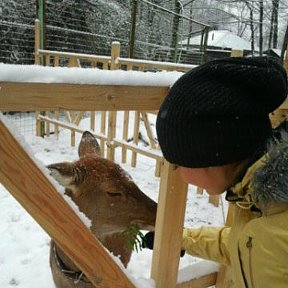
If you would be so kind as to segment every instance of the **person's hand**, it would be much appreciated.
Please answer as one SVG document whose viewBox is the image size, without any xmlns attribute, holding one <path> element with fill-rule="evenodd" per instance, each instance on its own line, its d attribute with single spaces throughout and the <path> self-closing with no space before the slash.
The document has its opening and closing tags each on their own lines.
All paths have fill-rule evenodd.
<svg viewBox="0 0 288 288">
<path fill-rule="evenodd" d="M 154 237 L 155 233 L 153 232 L 147 232 L 142 239 L 142 248 L 147 248 L 151 250 L 153 250 L 154 241 Z M 183 257 L 185 254 L 185 250 L 181 250 L 180 253 L 180 257 Z"/>
</svg>

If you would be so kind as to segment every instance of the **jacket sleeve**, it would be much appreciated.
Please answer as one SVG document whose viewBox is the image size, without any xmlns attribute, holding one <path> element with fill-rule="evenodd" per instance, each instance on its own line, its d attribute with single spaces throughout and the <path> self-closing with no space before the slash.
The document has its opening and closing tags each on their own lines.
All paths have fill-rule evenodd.
<svg viewBox="0 0 288 288">
<path fill-rule="evenodd" d="M 223 227 L 219 228 L 213 227 L 203 227 L 195 229 L 184 229 L 183 233 L 182 248 L 186 250 L 188 254 L 201 258 L 218 262 L 227 266 L 230 262 L 230 258 L 229 253 L 227 246 L 229 236 L 231 228 L 229 227 Z"/>
</svg>

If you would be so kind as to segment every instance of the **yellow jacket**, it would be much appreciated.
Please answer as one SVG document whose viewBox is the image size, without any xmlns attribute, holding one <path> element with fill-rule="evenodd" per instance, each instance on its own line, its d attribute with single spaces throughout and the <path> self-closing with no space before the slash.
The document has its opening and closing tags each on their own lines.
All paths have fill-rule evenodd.
<svg viewBox="0 0 288 288">
<path fill-rule="evenodd" d="M 288 288 L 288 283 L 288 141 L 282 145 L 275 145 L 267 155 L 263 157 L 250 167 L 241 182 L 235 185 L 231 190 L 240 197 L 234 204 L 234 214 L 232 227 L 223 227 L 219 228 L 209 227 L 204 227 L 197 229 L 184 229 L 183 238 L 183 248 L 191 255 L 215 261 L 228 266 L 229 275 L 226 274 L 225 288 L 231 287 L 248 288 Z M 261 211 L 253 212 L 252 206 L 261 207 Z"/>
</svg>

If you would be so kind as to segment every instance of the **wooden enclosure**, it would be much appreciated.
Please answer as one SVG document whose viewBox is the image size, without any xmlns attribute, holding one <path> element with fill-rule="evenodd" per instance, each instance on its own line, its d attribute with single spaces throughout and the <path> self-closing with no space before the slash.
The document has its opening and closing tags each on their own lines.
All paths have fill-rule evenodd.
<svg viewBox="0 0 288 288">
<path fill-rule="evenodd" d="M 0 180 L 9 191 L 64 251 L 79 267 L 96 287 L 135 287 L 135 285 L 113 260 L 102 246 L 58 193 L 55 188 L 18 142 L 0 118 Z M 57 111 L 61 110 L 70 111 L 69 116 L 75 125 L 71 131 L 75 134 L 82 111 L 102 111 L 109 114 L 109 125 L 106 137 L 101 134 L 95 135 L 109 147 L 107 157 L 113 160 L 113 150 L 116 146 L 120 146 L 124 149 L 130 149 L 137 153 L 149 153 L 144 150 L 115 139 L 115 134 L 113 128 L 116 122 L 116 111 L 122 110 L 127 112 L 125 120 L 131 111 L 144 114 L 148 111 L 157 111 L 167 92 L 170 87 L 107 86 L 103 85 L 30 83 L 0 82 L 0 111 L 38 111 L 38 127 L 41 120 L 58 125 L 65 125 L 58 121 L 42 115 L 42 111 Z M 151 276 L 155 281 L 157 288 L 194 287 L 208 287 L 217 283 L 217 287 L 221 287 L 221 279 L 216 272 L 185 283 L 177 284 L 177 278 L 179 262 L 179 253 L 181 249 L 182 233 L 186 204 L 187 186 L 181 179 L 175 166 L 162 159 L 162 155 L 154 147 L 150 152 L 149 156 L 164 163 L 162 167 L 156 225 L 155 240 L 151 272 Z M 98 56 L 94 57 L 48 51 L 38 49 L 36 41 L 35 64 L 57 65 L 62 61 L 61 56 L 66 59 L 71 67 L 81 66 L 81 59 L 89 60 L 95 68 L 99 64 L 108 69 L 117 69 L 123 64 L 128 70 L 136 67 L 140 70 L 152 69 L 148 62 L 135 61 L 120 58 L 120 49 L 119 44 L 115 44 L 110 57 Z M 150 63 L 157 70 L 167 69 L 166 64 L 160 64 Z M 281 108 L 287 112 L 288 106 L 286 101 Z M 72 230 L 75 237 L 69 238 Z M 189 68 L 184 65 L 181 71 Z M 127 134 L 123 133 L 124 140 Z"/>
<path fill-rule="evenodd" d="M 133 285 L 121 270 L 117 268 L 104 249 L 98 243 L 79 220 L 71 209 L 59 195 L 54 188 L 33 162 L 1 121 L 0 123 L 1 131 L 0 148 L 1 155 L 0 166 L 0 180 L 9 191 L 70 257 L 74 260 L 96 287 L 133 287 Z M 81 108 L 85 111 L 93 108 L 114 111 L 121 109 L 144 110 L 139 105 L 139 99 L 134 95 L 141 95 L 145 100 L 145 109 L 152 110 L 157 110 L 167 91 L 168 87 L 138 87 L 115 87 L 76 85 L 71 86 L 63 84 L 55 85 L 37 83 L 6 83 L 0 82 L 1 89 L 0 94 L 0 111 L 18 111 L 22 109 L 28 111 L 43 110 L 57 110 L 64 107 L 70 111 Z M 155 246 L 151 276 L 156 280 L 156 287 L 181 287 L 181 283 L 177 286 L 177 275 L 179 260 L 179 253 L 181 246 L 182 232 L 186 201 L 187 186 L 183 183 L 173 165 L 165 161 L 163 167 L 159 195 L 157 219 L 156 225 Z M 215 282 L 215 273 L 191 281 L 196 283 L 194 287 L 207 287 Z M 77 237 L 77 241 L 66 241 L 69 234 L 76 229 L 83 232 Z M 81 89 L 88 89 L 89 93 L 94 96 L 93 100 L 83 101 Z M 74 252 L 79 250 L 79 244 L 85 249 L 89 247 L 89 256 L 85 253 L 79 255 Z M 59 208 L 57 214 L 51 205 L 39 206 L 38 201 L 49 204 L 48 200 Z M 149 97 L 138 92 L 146 88 L 153 97 Z M 116 276 L 103 271 L 108 265 L 112 267 L 112 271 Z M 17 173 L 19 182 L 14 183 L 10 178 Z M 64 97 L 64 101 L 59 101 L 59 93 Z M 113 94 L 113 105 L 109 102 Z M 97 266 L 93 261 L 94 257 L 98 262 Z M 47 85 L 50 85 L 48 94 Z M 39 175 L 33 178 L 32 175 Z M 101 265 L 98 264 L 101 258 Z M 22 165 L 24 169 L 19 169 Z"/>
</svg>

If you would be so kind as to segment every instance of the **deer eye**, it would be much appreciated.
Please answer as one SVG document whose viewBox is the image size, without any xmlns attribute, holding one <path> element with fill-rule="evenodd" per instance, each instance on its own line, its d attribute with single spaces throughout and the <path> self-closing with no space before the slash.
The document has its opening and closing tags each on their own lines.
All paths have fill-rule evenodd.
<svg viewBox="0 0 288 288">
<path fill-rule="evenodd" d="M 106 192 L 109 197 L 121 197 L 122 195 L 122 193 L 118 192 Z"/>
</svg>

